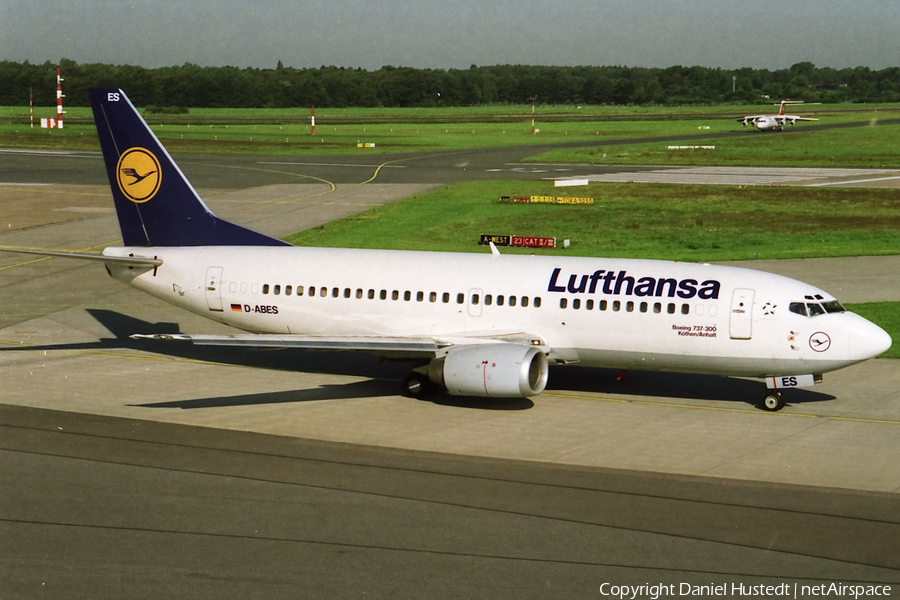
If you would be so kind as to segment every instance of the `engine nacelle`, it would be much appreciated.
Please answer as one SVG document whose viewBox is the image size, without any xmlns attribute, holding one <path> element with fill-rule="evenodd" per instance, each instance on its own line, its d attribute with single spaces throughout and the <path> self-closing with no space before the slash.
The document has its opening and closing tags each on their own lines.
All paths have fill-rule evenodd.
<svg viewBox="0 0 900 600">
<path fill-rule="evenodd" d="M 445 357 L 432 361 L 428 369 L 429 378 L 434 382 L 445 387 L 451 395 L 503 397 L 526 397 L 538 395 L 544 390 L 548 379 L 548 361 L 546 355 L 537 347 L 503 343 L 459 347 L 450 351 Z"/>
</svg>

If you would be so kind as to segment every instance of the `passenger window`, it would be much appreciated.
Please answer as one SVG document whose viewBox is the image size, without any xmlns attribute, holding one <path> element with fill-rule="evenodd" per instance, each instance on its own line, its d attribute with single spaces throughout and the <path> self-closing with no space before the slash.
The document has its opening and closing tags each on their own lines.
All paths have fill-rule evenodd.
<svg viewBox="0 0 900 600">
<path fill-rule="evenodd" d="M 491 305 L 493 301 L 493 296 L 490 294 L 486 294 L 485 297 L 484 301 L 485 305 Z"/>
<path fill-rule="evenodd" d="M 334 298 L 338 298 L 340 294 L 340 289 L 336 287 L 332 288 L 332 297 Z"/>
<path fill-rule="evenodd" d="M 351 289 L 349 288 L 345 288 L 343 294 L 344 298 L 350 298 L 351 296 Z"/>
<path fill-rule="evenodd" d="M 632 301 L 628 301 L 626 304 L 626 311 L 629 312 L 633 312 L 634 310 L 634 302 Z"/>
<path fill-rule="evenodd" d="M 269 292 L 269 284 L 263 284 L 262 289 L 262 291 L 263 295 L 267 295 Z"/>
<path fill-rule="evenodd" d="M 367 298 L 370 299 L 370 300 L 375 298 L 375 290 L 373 289 L 369 289 L 367 294 Z"/>
<path fill-rule="evenodd" d="M 676 310 L 676 307 L 674 303 L 669 303 L 667 306 L 667 310 L 668 314 L 674 314 Z"/>
<path fill-rule="evenodd" d="M 446 292 L 445 291 L 442 295 L 442 302 L 445 303 L 449 303 L 450 299 L 450 294 Z"/>
<path fill-rule="evenodd" d="M 505 302 L 505 296 L 503 295 L 498 295 L 497 298 L 497 306 L 503 306 Z"/>
<path fill-rule="evenodd" d="M 465 297 L 463 293 L 459 293 L 458 292 L 456 302 L 457 300 L 457 304 L 464 304 L 465 302 Z"/>
<path fill-rule="evenodd" d="M 608 307 L 608 301 L 606 300 L 601 300 L 599 303 L 599 310 L 604 311 L 606 311 Z"/>
<path fill-rule="evenodd" d="M 529 298 L 526 296 L 521 298 L 521 306 L 524 307 L 528 307 L 529 303 Z"/>
<path fill-rule="evenodd" d="M 327 297 L 328 293 L 327 287 L 324 287 L 324 286 L 320 288 L 320 297 Z"/>
<path fill-rule="evenodd" d="M 542 303 L 541 297 L 535 297 L 534 299 L 533 306 L 536 308 L 540 308 Z"/>
<path fill-rule="evenodd" d="M 639 308 L 641 313 L 646 313 L 648 310 L 648 303 L 646 302 L 641 302 Z"/>
<path fill-rule="evenodd" d="M 275 296 L 276 295 L 280 295 L 281 290 L 281 286 L 279 285 L 275 285 L 273 291 Z"/>
<path fill-rule="evenodd" d="M 410 301 L 411 299 L 411 292 L 407 290 L 407 291 L 404 292 L 404 301 Z"/>
<path fill-rule="evenodd" d="M 616 312 L 620 311 L 621 306 L 621 302 L 617 300 L 613 302 L 612 309 L 615 313 Z"/>
<path fill-rule="evenodd" d="M 423 302 L 424 300 L 424 292 L 418 290 L 416 298 L 417 302 Z"/>
<path fill-rule="evenodd" d="M 363 290 L 359 288 L 356 291 L 356 298 L 358 299 L 362 299 L 363 297 Z"/>
<path fill-rule="evenodd" d="M 516 296 L 510 296 L 509 299 L 509 306 L 516 306 L 517 302 L 517 300 Z"/>
<path fill-rule="evenodd" d="M 292 287 L 291 285 L 287 285 L 286 287 L 285 285 L 285 295 L 291 295 L 292 291 Z"/>
<path fill-rule="evenodd" d="M 657 314 L 661 313 L 662 311 L 662 307 L 661 303 L 657 302 L 653 304 L 653 312 Z"/>
<path fill-rule="evenodd" d="M 686 315 L 690 314 L 690 305 L 688 304 L 682 304 L 681 310 L 681 314 Z"/>
<path fill-rule="evenodd" d="M 391 296 L 391 297 L 393 301 L 397 301 L 399 298 L 399 291 L 397 290 L 393 290 Z"/>
<path fill-rule="evenodd" d="M 297 286 L 297 296 L 303 296 L 304 294 L 304 287 L 302 286 Z"/>
<path fill-rule="evenodd" d="M 565 298 L 561 298 L 560 301 L 560 308 L 562 309 L 566 309 L 567 307 L 567 299 Z"/>
<path fill-rule="evenodd" d="M 437 293 L 435 292 L 431 292 L 429 296 L 429 300 L 432 304 L 433 303 L 437 301 Z"/>
<path fill-rule="evenodd" d="M 594 299 L 590 299 L 586 301 L 586 310 L 593 310 L 594 306 Z"/>
<path fill-rule="evenodd" d="M 576 298 L 576 299 L 573 300 L 573 304 L 572 305 L 573 309 L 580 309 L 581 305 L 581 300 Z"/>
</svg>

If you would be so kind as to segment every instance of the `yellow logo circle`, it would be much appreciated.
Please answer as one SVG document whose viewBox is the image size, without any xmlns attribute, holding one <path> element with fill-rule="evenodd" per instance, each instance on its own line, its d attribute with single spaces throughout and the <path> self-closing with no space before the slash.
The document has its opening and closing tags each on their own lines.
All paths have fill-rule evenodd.
<svg viewBox="0 0 900 600">
<path fill-rule="evenodd" d="M 126 150 L 121 156 L 117 166 L 117 177 L 119 188 L 126 197 L 134 203 L 143 203 L 149 201 L 158 191 L 161 181 L 160 163 L 154 155 L 146 149 L 137 147 Z"/>
</svg>

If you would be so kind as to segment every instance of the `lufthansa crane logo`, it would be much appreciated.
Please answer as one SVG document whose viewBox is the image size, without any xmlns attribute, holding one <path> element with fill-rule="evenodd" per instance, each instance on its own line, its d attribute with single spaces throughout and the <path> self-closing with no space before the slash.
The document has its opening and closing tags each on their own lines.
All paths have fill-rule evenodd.
<svg viewBox="0 0 900 600">
<path fill-rule="evenodd" d="M 159 189 L 161 181 L 160 163 L 152 153 L 144 148 L 135 147 L 125 151 L 120 157 L 117 167 L 117 180 L 120 191 L 131 201 L 137 203 L 144 203 L 152 199 Z"/>
<path fill-rule="evenodd" d="M 831 342 L 830 336 L 823 332 L 817 332 L 810 337 L 809 344 L 812 349 L 817 352 L 825 352 L 830 348 Z"/>
</svg>

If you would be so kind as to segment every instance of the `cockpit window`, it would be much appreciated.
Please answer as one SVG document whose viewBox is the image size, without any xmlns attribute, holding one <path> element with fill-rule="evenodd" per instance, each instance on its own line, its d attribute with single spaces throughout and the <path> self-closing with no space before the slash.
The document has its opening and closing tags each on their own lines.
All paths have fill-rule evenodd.
<svg viewBox="0 0 900 600">
<path fill-rule="evenodd" d="M 815 316 L 825 314 L 825 310 L 820 304 L 816 303 L 807 303 L 807 307 L 810 317 Z"/>
<path fill-rule="evenodd" d="M 841 313 L 845 312 L 844 307 L 836 300 L 833 301 L 823 302 L 823 306 L 827 313 Z"/>
<path fill-rule="evenodd" d="M 817 302 L 808 302 L 813 297 L 807 297 L 807 302 L 793 302 L 789 304 L 789 311 L 804 316 L 812 317 L 824 314 L 841 313 L 845 312 L 844 308 L 837 300 Z"/>
</svg>

